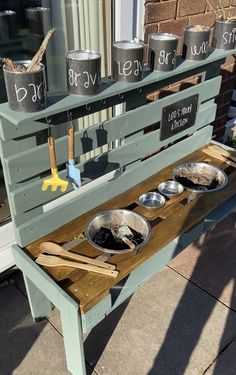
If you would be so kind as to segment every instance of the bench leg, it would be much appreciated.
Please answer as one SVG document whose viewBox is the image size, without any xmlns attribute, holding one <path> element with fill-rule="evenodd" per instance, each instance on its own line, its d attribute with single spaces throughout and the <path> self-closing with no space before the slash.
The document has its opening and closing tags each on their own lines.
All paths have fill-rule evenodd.
<svg viewBox="0 0 236 375">
<path fill-rule="evenodd" d="M 51 303 L 48 299 L 35 285 L 27 276 L 23 273 L 24 280 L 27 292 L 29 302 L 32 316 L 35 322 L 41 321 L 43 319 L 52 311 L 52 307 Z"/>
<path fill-rule="evenodd" d="M 64 342 L 67 365 L 69 371 L 74 375 L 86 375 L 86 370 L 84 354 L 83 342 L 83 338 L 80 315 L 78 309 L 67 300 L 63 298 L 60 301 L 60 312 L 62 327 Z"/>
</svg>

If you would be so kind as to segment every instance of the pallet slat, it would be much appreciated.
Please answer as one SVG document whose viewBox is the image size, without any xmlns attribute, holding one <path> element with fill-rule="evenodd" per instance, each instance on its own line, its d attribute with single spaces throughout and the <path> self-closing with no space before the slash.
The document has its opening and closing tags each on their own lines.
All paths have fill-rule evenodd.
<svg viewBox="0 0 236 375">
<path fill-rule="evenodd" d="M 164 141 L 159 141 L 160 131 L 159 129 L 157 130 L 145 135 L 136 141 L 126 143 L 120 147 L 110 151 L 109 153 L 97 157 L 94 163 L 94 170 L 100 171 L 99 162 L 101 160 L 107 171 L 116 169 L 130 163 L 135 160 L 140 160 L 145 154 L 167 145 L 168 143 L 176 141 L 179 136 L 174 136 Z M 59 189 L 56 193 L 50 191 L 42 192 L 41 188 L 42 184 L 42 179 L 40 179 L 22 187 L 20 186 L 10 193 L 10 200 L 11 198 L 14 213 L 18 214 L 41 204 L 43 204 L 64 194 Z M 216 104 L 212 102 L 211 103 L 207 102 L 202 105 L 197 117 L 195 126 L 181 133 L 181 137 L 193 132 L 214 121 L 216 109 Z M 86 165 L 90 165 L 92 169 L 91 160 L 82 164 L 77 165 L 81 171 L 83 178 L 83 172 L 86 171 Z M 66 170 L 59 173 L 62 178 L 66 178 Z M 67 191 L 70 192 L 71 188 Z"/>
<path fill-rule="evenodd" d="M 162 108 L 199 92 L 199 104 L 216 96 L 219 92 L 221 81 L 221 77 L 217 77 L 199 84 L 181 92 L 168 96 L 153 103 L 142 106 L 125 114 L 111 120 L 107 121 L 103 124 L 98 124 L 87 130 L 76 133 L 75 138 L 75 156 L 77 156 L 101 146 L 104 145 L 138 131 L 148 126 L 161 120 L 162 112 Z M 19 182 L 43 172 L 49 169 L 48 147 L 46 143 L 32 148 L 27 148 L 25 151 L 17 153 L 7 157 L 4 155 L 9 173 L 9 179 L 8 183 L 11 184 Z M 55 142 L 56 148 L 57 161 L 58 165 L 65 163 L 68 158 L 67 144 L 69 139 L 66 136 L 59 139 Z"/>
</svg>

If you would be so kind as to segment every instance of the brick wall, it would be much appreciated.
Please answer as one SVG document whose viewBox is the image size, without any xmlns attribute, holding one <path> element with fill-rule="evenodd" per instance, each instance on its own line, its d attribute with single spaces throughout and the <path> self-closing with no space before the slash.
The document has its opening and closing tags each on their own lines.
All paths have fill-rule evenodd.
<svg viewBox="0 0 236 375">
<path fill-rule="evenodd" d="M 148 35 L 157 32 L 167 32 L 175 34 L 180 37 L 178 49 L 178 52 L 181 53 L 182 47 L 183 26 L 193 24 L 199 24 L 213 27 L 215 20 L 215 15 L 208 7 L 205 0 L 146 0 L 145 5 L 145 28 L 144 41 L 147 51 Z M 221 68 L 222 79 L 223 79 L 220 93 L 216 100 L 218 106 L 217 110 L 216 119 L 214 123 L 214 137 L 217 139 L 221 139 L 224 134 L 224 127 L 227 120 L 227 114 L 230 106 L 230 102 L 236 78 L 236 61 L 234 57 L 229 57 Z M 180 83 L 179 84 L 170 86 L 164 89 L 159 92 L 149 96 L 149 100 L 154 100 L 161 96 L 169 95 L 171 92 L 175 92 L 184 89 L 185 85 Z M 225 7 L 226 15 L 236 16 L 236 0 L 222 0 L 222 2 Z M 188 81 L 188 85 L 199 83 L 198 77 L 191 77 Z M 211 0 L 211 3 L 216 5 L 219 4 L 219 0 Z"/>
</svg>

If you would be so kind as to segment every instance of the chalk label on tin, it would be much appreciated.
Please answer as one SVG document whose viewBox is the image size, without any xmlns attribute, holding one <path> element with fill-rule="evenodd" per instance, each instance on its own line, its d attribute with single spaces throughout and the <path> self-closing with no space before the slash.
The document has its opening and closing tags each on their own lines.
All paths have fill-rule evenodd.
<svg viewBox="0 0 236 375">
<path fill-rule="evenodd" d="M 224 45 L 231 44 L 231 43 L 235 43 L 236 41 L 236 28 L 235 28 L 230 32 L 225 32 L 223 33 L 223 37 Z"/>
<path fill-rule="evenodd" d="M 206 54 L 208 50 L 208 45 L 209 45 L 208 41 L 203 41 L 201 45 L 199 47 L 196 45 L 191 46 L 191 53 L 193 56 L 202 54 Z"/>
<path fill-rule="evenodd" d="M 85 88 L 89 88 L 91 85 L 94 86 L 98 80 L 98 76 L 97 71 L 93 76 L 85 70 L 83 73 L 77 73 L 72 70 L 74 69 L 69 69 L 68 72 L 69 78 L 69 82 L 71 86 L 75 86 L 78 87 L 80 83 L 80 79 L 81 80 L 83 85 Z"/>
<path fill-rule="evenodd" d="M 161 141 L 169 138 L 193 126 L 195 123 L 197 112 L 199 95 L 197 94 L 174 103 L 170 105 L 163 108 L 161 124 L 160 131 L 160 139 Z"/>
<path fill-rule="evenodd" d="M 32 102 L 36 102 L 38 100 L 42 100 L 42 99 L 44 96 L 44 85 L 45 84 L 41 83 L 39 85 L 31 83 L 32 84 L 28 84 L 28 90 L 24 87 L 19 87 L 18 89 L 16 84 L 14 85 L 15 89 L 16 98 L 18 103 L 22 102 L 28 95 L 31 95 L 31 98 Z"/>
<path fill-rule="evenodd" d="M 132 60 L 128 60 L 124 62 L 118 61 L 118 73 L 119 75 L 128 76 L 132 74 L 136 76 L 137 76 L 142 72 L 143 68 L 142 63 L 138 60 L 130 61 Z"/>
<path fill-rule="evenodd" d="M 175 50 L 172 52 L 168 52 L 164 50 L 161 50 L 159 54 L 158 63 L 161 65 L 169 65 L 170 62 L 173 66 L 175 63 L 176 50 Z M 171 55 L 174 54 L 174 57 Z M 171 62 L 168 61 L 171 59 Z"/>
</svg>

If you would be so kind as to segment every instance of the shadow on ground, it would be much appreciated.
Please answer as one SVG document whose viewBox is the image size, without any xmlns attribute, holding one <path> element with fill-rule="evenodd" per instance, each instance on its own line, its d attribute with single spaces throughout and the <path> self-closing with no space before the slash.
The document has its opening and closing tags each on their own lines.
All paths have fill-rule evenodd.
<svg viewBox="0 0 236 375">
<path fill-rule="evenodd" d="M 191 275 L 185 275 L 185 271 L 188 265 L 181 267 L 177 262 L 173 261 L 173 269 L 191 280 L 187 284 L 169 325 L 165 338 L 148 375 L 188 375 L 185 371 L 188 365 L 191 355 L 199 341 L 200 337 L 205 326 L 212 313 L 218 299 L 220 300 L 224 289 L 230 285 L 227 295 L 230 309 L 236 312 L 236 292 L 235 288 L 236 268 L 236 232 L 235 228 L 236 214 L 231 214 L 225 221 L 220 223 L 212 230 L 207 233 L 203 241 L 196 241 L 195 246 L 200 252 Z M 191 320 L 191 308 L 192 284 L 197 285 L 213 297 L 208 299 L 208 304 L 202 305 L 202 312 L 196 317 Z M 234 340 L 233 331 L 235 334 L 235 316 L 229 312 L 228 317 L 226 322 L 219 346 L 219 353 L 223 351 L 229 344 L 229 339 L 230 335 Z M 215 358 L 213 375 L 227 375 L 219 372 L 217 362 L 218 358 Z M 187 318 L 183 326 L 183 317 Z M 182 332 L 179 331 L 179 326 L 183 327 Z"/>
</svg>

